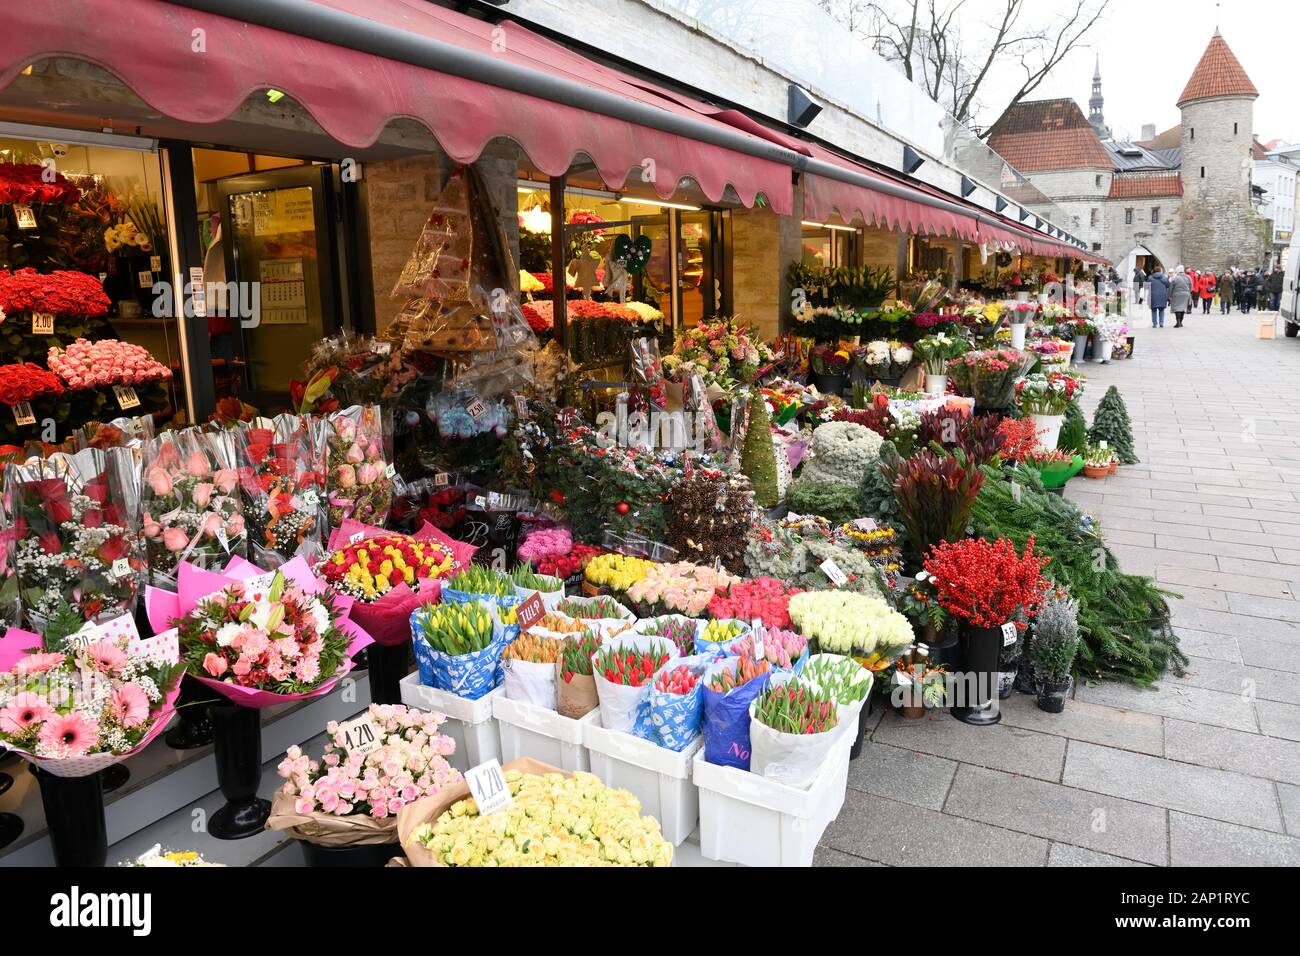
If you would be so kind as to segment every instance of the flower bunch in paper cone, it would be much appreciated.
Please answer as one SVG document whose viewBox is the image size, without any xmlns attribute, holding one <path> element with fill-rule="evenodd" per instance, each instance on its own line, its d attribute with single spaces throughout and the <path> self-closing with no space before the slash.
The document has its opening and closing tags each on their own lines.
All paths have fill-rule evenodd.
<svg viewBox="0 0 1300 956">
<path fill-rule="evenodd" d="M 643 686 L 651 680 L 658 668 L 668 661 L 670 655 L 639 651 L 628 648 L 606 648 L 598 653 L 593 662 L 593 671 L 610 683 L 619 685 L 636 687 Z"/>
<path fill-rule="evenodd" d="M 787 734 L 807 735 L 823 733 L 834 728 L 839 721 L 835 701 L 827 692 L 817 689 L 797 680 L 788 683 L 769 687 L 755 702 L 754 718 L 774 730 Z"/>
</svg>

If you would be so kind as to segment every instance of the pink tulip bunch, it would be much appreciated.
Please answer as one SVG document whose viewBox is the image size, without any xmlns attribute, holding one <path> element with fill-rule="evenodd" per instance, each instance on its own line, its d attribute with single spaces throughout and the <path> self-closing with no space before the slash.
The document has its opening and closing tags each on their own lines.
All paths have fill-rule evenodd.
<svg viewBox="0 0 1300 956">
<path fill-rule="evenodd" d="M 295 811 L 300 814 L 323 813 L 341 816 L 365 814 L 378 819 L 395 816 L 404 806 L 462 780 L 461 775 L 445 759 L 455 751 L 455 741 L 438 733 L 443 715 L 395 705 L 372 704 L 365 715 L 381 745 L 367 753 L 352 749 L 336 721 L 326 725 L 330 738 L 319 761 L 307 757 L 297 745 L 289 747 L 277 770 L 286 781 L 281 792 L 293 798 Z"/>
<path fill-rule="evenodd" d="M 92 342 L 80 337 L 67 346 L 66 350 L 53 346 L 48 353 L 48 367 L 71 389 L 97 388 L 115 385 L 131 386 L 170 379 L 173 375 L 170 369 L 153 358 L 147 350 L 137 345 L 109 339 Z"/>
<path fill-rule="evenodd" d="M 383 525 L 393 501 L 393 482 L 385 456 L 382 415 L 378 406 L 356 406 L 330 415 L 326 421 L 328 510 L 331 525 L 338 528 L 347 517 L 372 525 Z"/>
</svg>

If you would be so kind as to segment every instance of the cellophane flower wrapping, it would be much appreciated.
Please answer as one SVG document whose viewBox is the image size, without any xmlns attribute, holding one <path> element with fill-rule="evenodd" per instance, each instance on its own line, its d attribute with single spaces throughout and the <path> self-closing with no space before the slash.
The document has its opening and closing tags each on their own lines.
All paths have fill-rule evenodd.
<svg viewBox="0 0 1300 956">
<path fill-rule="evenodd" d="M 118 447 L 134 448 L 142 451 L 145 443 L 154 437 L 154 423 L 151 414 L 132 417 L 117 417 L 108 422 L 88 422 L 74 432 L 72 438 L 73 448 L 78 451 L 88 448 L 103 449 Z"/>
<path fill-rule="evenodd" d="M 353 656 L 374 641 L 350 616 L 353 599 L 337 594 L 312 572 L 305 558 L 294 558 L 272 573 L 236 556 L 222 573 L 209 572 L 183 561 L 177 567 L 177 592 L 150 587 L 146 592 L 146 611 L 155 631 L 172 621 L 178 622 L 182 658 L 192 665 L 190 675 L 237 704 L 255 709 L 315 697 L 328 693 L 353 668 Z"/>
<path fill-rule="evenodd" d="M 385 525 L 393 499 L 395 470 L 392 466 L 392 420 L 379 405 L 356 405 L 326 416 L 324 423 L 325 460 L 328 522 L 330 529 L 338 528 L 347 518 L 371 525 Z"/>
<path fill-rule="evenodd" d="M 80 777 L 96 773 L 141 750 L 169 724 L 184 668 L 176 660 L 175 630 L 143 640 L 128 614 L 99 625 L 92 625 L 68 637 L 57 639 L 10 628 L 0 639 L 0 745 L 58 777 Z"/>
<path fill-rule="evenodd" d="M 38 632 L 65 601 L 91 623 L 133 612 L 144 564 L 139 541 L 139 493 L 135 453 L 126 447 L 105 450 L 87 449 L 73 454 L 57 453 L 47 458 L 5 465 L 4 492 L 5 525 L 13 532 L 8 558 L 15 570 L 18 596 L 25 621 Z"/>
<path fill-rule="evenodd" d="M 313 559 L 319 557 L 323 540 L 324 466 L 321 453 L 321 423 L 304 417 L 282 414 L 273 419 L 259 419 L 241 426 L 234 434 L 240 457 L 239 475 L 244 504 L 244 521 L 249 534 L 249 558 L 258 565 L 272 568 L 297 556 Z"/>
<path fill-rule="evenodd" d="M 775 674 L 769 670 L 724 693 L 713 690 L 707 684 L 715 675 L 725 671 L 734 672 L 740 664 L 739 657 L 732 656 L 715 660 L 706 671 L 701 687 L 703 749 L 705 762 L 745 770 L 750 768 L 751 745 L 750 738 L 750 705 L 766 688 Z"/>
<path fill-rule="evenodd" d="M 329 736 L 320 760 L 309 758 L 298 745 L 291 746 L 276 769 L 285 782 L 274 796 L 268 828 L 286 831 L 295 838 L 330 848 L 391 843 L 397 840 L 397 816 L 404 807 L 462 781 L 461 775 L 445 759 L 455 751 L 455 740 L 438 732 L 445 718 L 440 714 L 390 704 L 371 704 L 363 717 L 372 728 L 379 746 L 365 752 L 349 748 L 343 727 L 333 720 L 325 728 Z"/>
<path fill-rule="evenodd" d="M 169 431 L 144 443 L 142 452 L 141 511 L 141 532 L 151 585 L 176 589 L 176 567 L 182 560 L 209 571 L 224 568 L 232 556 L 246 557 L 248 539 L 232 438 L 229 432 L 211 433 L 197 428 Z"/>
<path fill-rule="evenodd" d="M 410 621 L 412 612 L 421 605 L 439 600 L 443 581 L 462 569 L 468 561 L 463 548 L 457 548 L 427 522 L 416 534 L 404 535 L 349 519 L 345 519 L 331 534 L 329 553 L 317 568 L 318 574 L 341 593 L 354 598 L 349 616 L 379 644 L 392 647 L 404 643 L 411 638 Z"/>
</svg>

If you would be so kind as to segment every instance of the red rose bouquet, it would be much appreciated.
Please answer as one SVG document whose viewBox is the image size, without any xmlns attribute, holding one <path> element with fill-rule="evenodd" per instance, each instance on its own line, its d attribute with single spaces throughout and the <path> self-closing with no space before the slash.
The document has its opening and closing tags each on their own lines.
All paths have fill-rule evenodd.
<svg viewBox="0 0 1300 956">
<path fill-rule="evenodd" d="M 47 395 L 58 395 L 64 392 L 64 386 L 54 374 L 32 363 L 0 365 L 0 402 L 11 406 Z"/>
<path fill-rule="evenodd" d="M 924 562 L 924 570 L 932 576 L 937 598 L 944 610 L 976 627 L 995 628 L 1013 620 L 1019 612 L 1032 617 L 1049 586 L 1041 571 L 1050 559 L 1034 552 L 1034 536 L 1029 536 L 1023 554 L 1018 554 L 1013 543 L 1005 538 L 992 542 L 982 538 L 939 543 Z"/>
<path fill-rule="evenodd" d="M 42 274 L 30 267 L 13 272 L 0 270 L 0 310 L 6 313 L 27 312 L 40 312 L 66 316 L 101 316 L 107 313 L 110 301 L 97 278 L 82 272 L 62 270 Z"/>
<path fill-rule="evenodd" d="M 105 451 L 87 449 L 72 455 L 59 452 L 44 460 L 35 458 L 5 466 L 4 507 L 6 521 L 14 533 L 10 558 L 16 572 L 19 598 L 26 621 L 37 631 L 67 603 L 86 621 L 100 621 L 133 611 L 143 561 L 139 553 L 138 530 L 139 500 L 134 476 L 135 458 L 132 449 L 116 448 Z"/>
<path fill-rule="evenodd" d="M 70 206 L 81 198 L 81 190 L 63 175 L 52 168 L 36 164 L 2 163 L 0 167 L 0 204 L 56 203 Z"/>
<path fill-rule="evenodd" d="M 234 433 L 239 457 L 239 480 L 244 502 L 245 524 L 249 531 L 250 559 L 264 567 L 274 567 L 298 554 L 313 559 L 319 555 L 322 541 L 321 510 L 324 483 L 322 479 L 323 463 L 320 458 L 320 423 L 294 415 L 282 414 L 273 419 L 260 419 Z"/>
</svg>

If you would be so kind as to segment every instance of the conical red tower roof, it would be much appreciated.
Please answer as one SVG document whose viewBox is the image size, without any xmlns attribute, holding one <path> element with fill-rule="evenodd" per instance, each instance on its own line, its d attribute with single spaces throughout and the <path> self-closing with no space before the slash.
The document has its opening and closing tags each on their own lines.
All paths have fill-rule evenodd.
<svg viewBox="0 0 1300 956">
<path fill-rule="evenodd" d="M 1220 34 L 1216 31 L 1177 102 L 1179 108 L 1189 101 L 1222 96 L 1241 96 L 1258 97 L 1258 92 L 1238 60 Z"/>
</svg>

